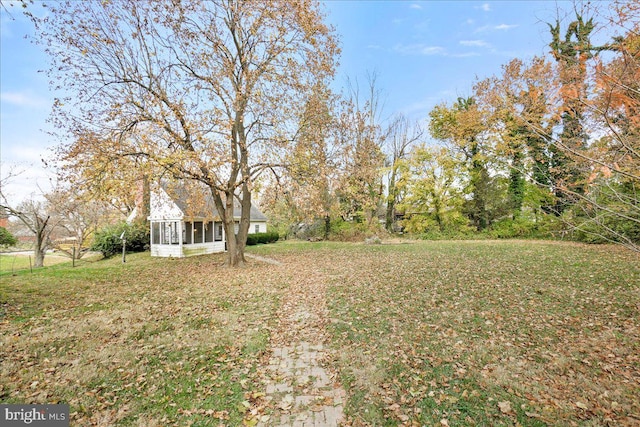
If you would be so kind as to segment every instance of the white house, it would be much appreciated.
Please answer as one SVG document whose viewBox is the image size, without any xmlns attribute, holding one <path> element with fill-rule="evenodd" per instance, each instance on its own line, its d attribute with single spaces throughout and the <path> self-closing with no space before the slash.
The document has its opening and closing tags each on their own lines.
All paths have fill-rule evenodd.
<svg viewBox="0 0 640 427">
<path fill-rule="evenodd" d="M 165 184 L 151 191 L 149 205 L 150 213 L 149 218 L 151 230 L 151 256 L 164 257 L 185 257 L 226 251 L 226 237 L 221 218 L 215 207 L 211 193 L 203 188 L 187 191 L 182 188 L 169 190 Z M 249 233 L 267 232 L 267 217 L 253 205 L 250 212 L 250 224 Z M 235 230 L 238 231 L 240 216 L 240 207 L 238 203 L 234 208 Z"/>
</svg>

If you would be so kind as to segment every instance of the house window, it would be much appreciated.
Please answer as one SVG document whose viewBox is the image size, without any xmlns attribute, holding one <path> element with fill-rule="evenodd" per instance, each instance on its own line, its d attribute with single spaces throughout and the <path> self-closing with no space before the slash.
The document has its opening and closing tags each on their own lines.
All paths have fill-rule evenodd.
<svg viewBox="0 0 640 427">
<path fill-rule="evenodd" d="M 214 241 L 213 240 L 214 229 L 213 222 L 209 221 L 211 222 L 206 223 L 205 226 L 205 242 L 209 243 Z"/>
<path fill-rule="evenodd" d="M 193 243 L 202 243 L 205 241 L 203 240 L 204 236 L 203 223 L 202 221 L 198 221 L 193 223 L 194 233 Z"/>
<path fill-rule="evenodd" d="M 161 232 L 161 240 L 162 238 L 161 244 L 179 244 L 178 231 L 178 222 L 162 222 L 161 225 L 162 234 Z"/>
<path fill-rule="evenodd" d="M 214 234 L 215 241 L 222 241 L 223 239 L 223 224 L 218 222 L 216 222 L 214 227 L 215 231 L 215 236 Z"/>
<path fill-rule="evenodd" d="M 160 223 L 158 222 L 152 222 L 152 244 L 160 244 Z"/>
<path fill-rule="evenodd" d="M 255 231 L 253 232 L 258 233 L 260 232 L 260 228 L 259 224 L 256 224 L 255 227 Z"/>
<path fill-rule="evenodd" d="M 152 244 L 179 244 L 179 222 L 152 222 L 152 233 L 151 240 Z"/>
<path fill-rule="evenodd" d="M 193 230 L 193 224 L 190 222 L 185 222 L 185 228 L 183 232 L 183 240 L 184 244 L 192 244 Z"/>
</svg>

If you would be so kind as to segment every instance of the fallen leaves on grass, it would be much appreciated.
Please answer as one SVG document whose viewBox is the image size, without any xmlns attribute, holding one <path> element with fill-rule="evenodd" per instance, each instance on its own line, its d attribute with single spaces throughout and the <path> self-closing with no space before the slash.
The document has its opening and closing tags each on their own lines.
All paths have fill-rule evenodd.
<svg viewBox="0 0 640 427">
<path fill-rule="evenodd" d="M 335 371 L 347 392 L 348 425 L 380 425 L 390 421 L 400 425 L 537 424 L 633 424 L 640 411 L 636 387 L 640 381 L 639 266 L 637 256 L 615 248 L 552 243 L 508 242 L 427 242 L 410 245 L 376 246 L 334 244 L 313 245 L 313 251 L 283 244 L 270 249 L 283 264 L 278 266 L 257 263 L 240 271 L 221 268 L 222 258 L 205 257 L 182 260 L 159 260 L 132 256 L 127 266 L 108 261 L 51 276 L 45 271 L 1 283 L 0 399 L 4 402 L 71 403 L 74 425 L 126 424 L 137 418 L 148 426 L 213 422 L 231 425 L 256 425 L 276 409 L 263 396 L 264 369 L 270 348 L 310 338 L 331 344 L 334 357 L 322 361 Z M 308 309 L 307 314 L 295 311 L 301 300 Z"/>
<path fill-rule="evenodd" d="M 498 406 L 501 412 L 506 415 L 513 414 L 513 410 L 509 401 L 501 401 L 503 402 L 498 402 Z"/>
</svg>

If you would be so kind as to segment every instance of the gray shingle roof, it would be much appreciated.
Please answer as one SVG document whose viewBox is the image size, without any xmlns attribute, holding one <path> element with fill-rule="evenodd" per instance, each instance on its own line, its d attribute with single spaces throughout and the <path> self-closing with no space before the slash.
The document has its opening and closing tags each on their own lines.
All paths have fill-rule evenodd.
<svg viewBox="0 0 640 427">
<path fill-rule="evenodd" d="M 218 212 L 213 199 L 211 192 L 208 188 L 201 184 L 191 183 L 188 188 L 185 184 L 161 182 L 161 187 L 184 214 L 186 218 L 218 219 L 221 217 Z M 267 218 L 253 203 L 250 210 L 250 221 L 267 221 Z M 241 204 L 236 200 L 234 200 L 234 218 L 239 220 L 241 215 Z"/>
</svg>

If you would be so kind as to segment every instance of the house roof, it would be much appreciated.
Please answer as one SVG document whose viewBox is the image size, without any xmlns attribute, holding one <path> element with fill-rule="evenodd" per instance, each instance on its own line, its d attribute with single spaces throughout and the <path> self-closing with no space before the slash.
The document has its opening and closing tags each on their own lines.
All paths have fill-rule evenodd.
<svg viewBox="0 0 640 427">
<path fill-rule="evenodd" d="M 190 185 L 161 182 L 161 187 L 183 213 L 186 218 L 221 218 L 214 201 L 210 190 L 204 186 L 196 183 L 190 183 Z M 253 203 L 250 210 L 250 221 L 267 221 L 267 218 Z M 234 200 L 234 219 L 240 219 L 241 213 L 241 204 L 236 200 Z"/>
</svg>

